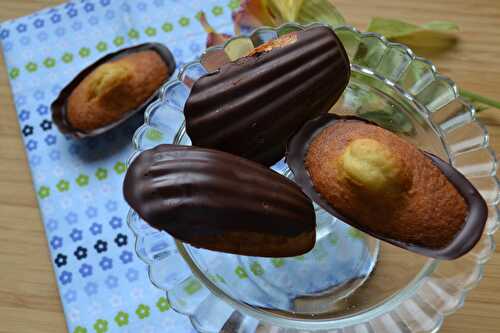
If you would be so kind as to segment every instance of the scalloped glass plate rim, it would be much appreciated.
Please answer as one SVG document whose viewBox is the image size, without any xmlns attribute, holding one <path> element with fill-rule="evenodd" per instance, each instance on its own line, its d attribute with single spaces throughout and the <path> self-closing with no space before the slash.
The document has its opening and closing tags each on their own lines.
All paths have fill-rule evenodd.
<svg viewBox="0 0 500 333">
<path fill-rule="evenodd" d="M 369 321 L 394 309 L 402 301 L 411 297 L 419 288 L 425 280 L 438 266 L 440 260 L 430 260 L 408 286 L 384 301 L 358 314 L 335 319 L 334 326 L 331 319 L 323 320 L 300 320 L 276 315 L 270 316 L 263 311 L 237 301 L 222 291 L 206 277 L 192 260 L 181 242 L 176 241 L 179 252 L 192 271 L 195 277 L 201 281 L 215 295 L 225 302 L 230 304 L 233 308 L 258 319 L 284 327 L 288 327 L 285 322 L 289 321 L 294 322 L 292 328 L 313 329 L 313 330 L 325 328 L 331 329 L 344 327 Z M 347 25 L 342 25 L 333 30 L 348 30 L 363 37 L 375 37 L 389 47 L 401 48 L 411 59 L 428 64 L 435 79 L 446 81 L 453 90 L 456 99 L 470 111 L 471 121 L 481 126 L 484 132 L 484 146 L 493 155 L 496 171 L 496 158 L 493 150 L 488 144 L 488 135 L 486 127 L 475 118 L 475 108 L 460 97 L 457 86 L 454 81 L 445 76 L 439 74 L 435 66 L 431 61 L 414 55 L 413 51 L 404 45 L 387 41 L 386 38 L 376 33 L 362 33 L 355 28 Z M 475 287 L 481 278 L 483 266 L 488 260 L 494 250 L 494 241 L 491 237 L 498 227 L 498 220 L 495 225 L 486 232 L 492 243 L 486 254 L 476 261 L 480 273 L 477 279 L 471 282 L 462 290 L 461 299 L 454 308 L 442 313 L 445 316 L 454 312 L 463 305 L 463 300 L 469 290 Z M 182 79 L 185 69 L 194 64 L 200 63 L 200 59 L 207 53 L 224 49 L 229 43 L 236 39 L 247 38 L 247 36 L 239 36 L 228 40 L 225 44 L 208 48 L 199 59 L 185 64 L 176 77 L 164 85 L 161 90 L 160 99 L 154 103 L 162 103 L 166 92 L 171 85 L 178 84 Z M 427 110 L 420 102 L 396 83 L 374 72 L 367 71 L 361 66 L 352 63 L 359 71 L 375 76 L 380 80 L 395 89 L 411 103 L 417 105 L 419 110 Z M 255 30 L 251 35 L 260 31 L 271 30 L 275 32 L 285 26 L 291 26 L 298 29 L 303 29 L 310 26 L 325 25 L 316 23 L 306 26 L 288 23 L 277 28 L 267 27 L 261 27 Z M 145 113 L 145 124 L 139 128 L 134 136 L 134 147 L 138 150 L 139 146 L 139 135 L 145 127 L 149 127 L 150 107 Z M 452 154 L 447 148 L 447 144 L 443 142 L 443 146 L 451 161 Z M 441 130 L 430 121 L 430 125 L 441 134 Z M 136 151 L 128 161 L 132 161 L 139 151 Z M 442 320 L 438 320 L 436 329 L 441 326 Z M 425 118 L 430 117 L 430 111 L 426 111 Z M 499 183 L 498 179 L 493 173 L 491 176 Z M 439 139 L 443 141 L 443 135 Z M 151 267 L 148 262 L 149 267 L 151 272 Z"/>
</svg>

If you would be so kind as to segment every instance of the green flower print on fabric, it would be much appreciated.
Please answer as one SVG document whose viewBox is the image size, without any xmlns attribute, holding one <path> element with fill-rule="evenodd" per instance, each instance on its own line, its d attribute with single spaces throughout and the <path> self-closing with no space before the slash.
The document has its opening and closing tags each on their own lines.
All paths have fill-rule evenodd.
<svg viewBox="0 0 500 333">
<path fill-rule="evenodd" d="M 157 34 L 157 30 L 156 29 L 152 27 L 149 27 L 145 29 L 145 34 L 150 37 L 155 36 Z"/>
<path fill-rule="evenodd" d="M 54 58 L 48 57 L 50 58 L 46 58 L 43 63 L 45 67 L 49 68 L 53 68 L 56 64 L 56 60 Z"/>
<path fill-rule="evenodd" d="M 356 239 L 363 239 L 363 233 L 360 231 L 354 228 L 350 228 L 348 231 L 348 234 L 351 238 Z"/>
<path fill-rule="evenodd" d="M 172 23 L 167 22 L 162 25 L 162 30 L 167 33 L 172 31 L 174 27 Z"/>
<path fill-rule="evenodd" d="M 328 235 L 328 239 L 331 245 L 335 246 L 336 244 L 337 246 L 338 240 L 338 235 L 334 233 L 332 233 Z"/>
<path fill-rule="evenodd" d="M 98 180 L 102 180 L 106 179 L 108 175 L 108 171 L 106 169 L 102 168 L 98 168 L 95 173 L 95 175 Z"/>
<path fill-rule="evenodd" d="M 139 32 L 135 29 L 130 29 L 128 33 L 129 38 L 134 39 L 138 39 L 140 35 L 139 36 Z"/>
<path fill-rule="evenodd" d="M 163 140 L 164 137 L 162 132 L 157 130 L 153 128 L 150 128 L 146 133 L 146 138 L 152 141 L 159 141 Z"/>
<path fill-rule="evenodd" d="M 37 64 L 33 62 L 29 62 L 26 66 L 26 70 L 31 73 L 36 72 L 38 68 Z"/>
<path fill-rule="evenodd" d="M 83 327 L 79 326 L 77 326 L 73 332 L 74 333 L 87 333 L 87 329 Z"/>
<path fill-rule="evenodd" d="M 114 319 L 118 326 L 121 327 L 128 325 L 129 321 L 129 314 L 125 312 L 121 311 L 115 316 L 115 318 Z"/>
<path fill-rule="evenodd" d="M 271 263 L 272 263 L 274 267 L 278 268 L 282 267 L 285 263 L 284 259 L 280 258 L 273 258 L 272 260 L 271 258 Z"/>
<path fill-rule="evenodd" d="M 79 53 L 80 57 L 85 58 L 89 56 L 91 52 L 89 48 L 84 47 L 79 50 Z"/>
<path fill-rule="evenodd" d="M 121 36 L 116 37 L 113 41 L 114 45 L 118 47 L 123 45 L 125 42 L 125 38 Z"/>
<path fill-rule="evenodd" d="M 216 6 L 212 8 L 212 12 L 214 16 L 221 16 L 219 15 L 223 14 L 223 7 L 219 6 Z"/>
<path fill-rule="evenodd" d="M 181 17 L 179 20 L 179 24 L 183 27 L 187 27 L 190 23 L 190 22 L 189 18 L 185 17 Z"/>
<path fill-rule="evenodd" d="M 240 6 L 240 0 L 233 0 L 231 1 L 230 1 L 228 5 L 229 9 L 233 10 L 233 11 L 239 8 Z"/>
<path fill-rule="evenodd" d="M 49 196 L 50 194 L 50 190 L 49 188 L 45 186 L 41 186 L 38 191 L 38 194 L 41 199 L 43 199 Z"/>
<path fill-rule="evenodd" d="M 96 332 L 97 333 L 104 333 L 108 331 L 108 323 L 106 320 L 100 319 L 94 323 L 93 327 Z"/>
<path fill-rule="evenodd" d="M 248 278 L 248 275 L 244 269 L 240 266 L 238 266 L 235 270 L 236 275 L 241 279 L 245 279 Z"/>
<path fill-rule="evenodd" d="M 57 184 L 56 186 L 57 188 L 60 192 L 64 192 L 69 190 L 69 182 L 65 180 L 60 180 Z"/>
<path fill-rule="evenodd" d="M 294 257 L 295 260 L 299 261 L 303 261 L 305 260 L 305 256 L 303 255 L 298 256 Z"/>
<path fill-rule="evenodd" d="M 126 164 L 122 162 L 117 162 L 114 166 L 113 168 L 117 174 L 121 174 L 125 172 L 126 170 Z"/>
<path fill-rule="evenodd" d="M 105 52 L 108 48 L 107 43 L 100 41 L 102 42 L 100 42 L 96 45 L 96 49 L 100 52 Z"/>
<path fill-rule="evenodd" d="M 217 281 L 218 279 L 221 283 L 226 284 L 226 283 L 225 279 L 221 276 L 222 275 L 216 274 Z"/>
<path fill-rule="evenodd" d="M 64 53 L 64 54 L 61 59 L 65 63 L 71 63 L 73 60 L 73 54 L 69 53 Z"/>
<path fill-rule="evenodd" d="M 215 283 L 217 282 L 217 278 L 216 276 L 212 274 L 208 274 L 209 279 L 213 282 Z"/>
<path fill-rule="evenodd" d="M 170 304 L 166 297 L 160 297 L 156 303 L 156 306 L 160 312 L 164 312 L 169 310 L 170 308 Z"/>
<path fill-rule="evenodd" d="M 257 276 L 260 276 L 264 274 L 264 270 L 261 265 L 257 262 L 253 262 L 250 268 L 253 273 Z"/>
<path fill-rule="evenodd" d="M 77 185 L 82 186 L 87 186 L 89 182 L 89 177 L 87 175 L 81 174 L 76 178 L 76 181 Z"/>
<path fill-rule="evenodd" d="M 193 279 L 191 279 L 183 288 L 185 292 L 189 295 L 192 295 L 199 291 L 202 287 L 201 283 L 197 280 Z"/>
<path fill-rule="evenodd" d="M 150 310 L 149 306 L 142 304 L 140 304 L 138 308 L 137 308 L 135 312 L 137 315 L 141 320 L 146 318 L 150 316 Z"/>
<path fill-rule="evenodd" d="M 15 79 L 20 75 L 20 71 L 19 68 L 15 68 L 17 67 L 10 69 L 9 75 L 11 79 Z"/>
</svg>

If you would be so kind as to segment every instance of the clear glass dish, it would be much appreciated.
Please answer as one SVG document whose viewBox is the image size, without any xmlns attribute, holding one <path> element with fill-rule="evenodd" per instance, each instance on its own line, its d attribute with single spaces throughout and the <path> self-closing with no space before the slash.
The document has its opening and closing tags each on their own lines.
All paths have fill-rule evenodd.
<svg viewBox="0 0 500 333">
<path fill-rule="evenodd" d="M 277 259 L 245 257 L 198 249 L 174 240 L 167 234 L 150 227 L 131 209 L 127 221 L 137 237 L 136 248 L 139 257 L 148 265 L 151 282 L 166 292 L 172 308 L 188 316 L 198 332 L 303 332 L 321 330 L 341 330 L 347 332 L 435 332 L 441 325 L 444 317 L 462 306 L 467 292 L 476 286 L 482 275 L 483 267 L 496 247 L 492 237 L 498 226 L 499 181 L 496 177 L 497 167 L 495 156 L 488 143 L 488 132 L 474 117 L 474 109 L 460 98 L 454 82 L 440 75 L 430 62 L 417 57 L 405 46 L 388 42 L 382 36 L 371 33 L 362 33 L 351 27 L 343 26 L 335 29 L 351 60 L 352 78 L 343 96 L 330 111 L 340 114 L 353 114 L 370 119 L 406 138 L 421 148 L 434 153 L 453 164 L 477 187 L 489 205 L 489 219 L 482 238 L 471 252 L 455 261 L 438 261 L 408 252 L 374 239 L 348 226 L 317 207 L 318 235 L 316 248 L 306 255 L 294 258 Z M 278 28 L 260 28 L 247 37 L 235 37 L 222 46 L 209 49 L 198 60 L 184 66 L 176 79 L 169 82 L 162 88 L 161 97 L 146 110 L 145 124 L 136 131 L 133 140 L 136 151 L 130 161 L 141 151 L 163 143 L 191 144 L 183 125 L 183 108 L 194 80 L 224 63 L 245 55 L 249 50 L 272 38 L 304 27 L 292 23 Z M 272 168 L 285 175 L 290 176 L 285 162 L 281 161 Z"/>
</svg>

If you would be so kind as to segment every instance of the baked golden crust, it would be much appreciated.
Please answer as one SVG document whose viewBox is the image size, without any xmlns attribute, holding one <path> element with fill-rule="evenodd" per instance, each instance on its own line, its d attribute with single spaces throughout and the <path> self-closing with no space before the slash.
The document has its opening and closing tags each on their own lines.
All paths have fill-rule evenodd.
<svg viewBox="0 0 500 333">
<path fill-rule="evenodd" d="M 306 166 L 316 190 L 343 215 L 378 234 L 405 242 L 436 249 L 443 248 L 450 243 L 463 225 L 468 213 L 468 208 L 464 199 L 437 167 L 414 146 L 392 133 L 377 126 L 354 120 L 338 121 L 321 132 L 310 145 L 306 158 Z M 388 163 L 390 174 L 396 174 L 397 178 L 390 180 L 388 184 L 398 184 L 398 190 L 394 191 L 392 186 L 379 190 L 375 186 L 371 189 L 363 186 L 363 181 L 357 183 L 345 175 L 343 161 L 346 151 L 354 141 L 367 138 L 376 141 L 394 157 L 394 161 Z"/>
<path fill-rule="evenodd" d="M 148 98 L 152 96 L 155 92 L 168 77 L 169 70 L 168 66 L 157 52 L 150 50 L 129 54 L 120 59 L 103 64 L 96 68 L 78 84 L 69 97 L 67 103 L 67 118 L 72 127 L 82 131 L 90 131 L 110 125 L 118 121 L 127 113 L 141 106 Z"/>
</svg>

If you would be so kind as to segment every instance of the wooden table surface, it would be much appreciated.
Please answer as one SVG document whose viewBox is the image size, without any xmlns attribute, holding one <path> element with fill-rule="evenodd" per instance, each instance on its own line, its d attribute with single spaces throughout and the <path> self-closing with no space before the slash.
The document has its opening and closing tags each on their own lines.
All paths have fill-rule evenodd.
<svg viewBox="0 0 500 333">
<path fill-rule="evenodd" d="M 0 332 L 18 333 L 29 332 L 65 332 L 66 326 L 50 261 L 47 244 L 38 209 L 5 70 L 2 58 L 0 68 L 0 156 Z M 418 23 L 426 21 L 443 19 L 456 21 L 461 28 L 460 41 L 454 49 L 440 54 L 427 54 L 444 74 L 452 78 L 462 87 L 500 99 L 500 0 L 356 0 L 340 0 L 335 3 L 350 23 L 363 30 L 372 16 L 398 18 Z M 483 279 L 479 286 L 470 293 L 464 307 L 445 321 L 442 332 L 500 332 L 500 255 L 496 254 L 486 265 Z M 0 0 L 0 21 L 28 14 L 36 10 L 63 2 L 56 0 Z M 480 119 L 489 127 L 493 148 L 500 150 L 500 110 L 487 110 L 480 114 Z"/>
</svg>

